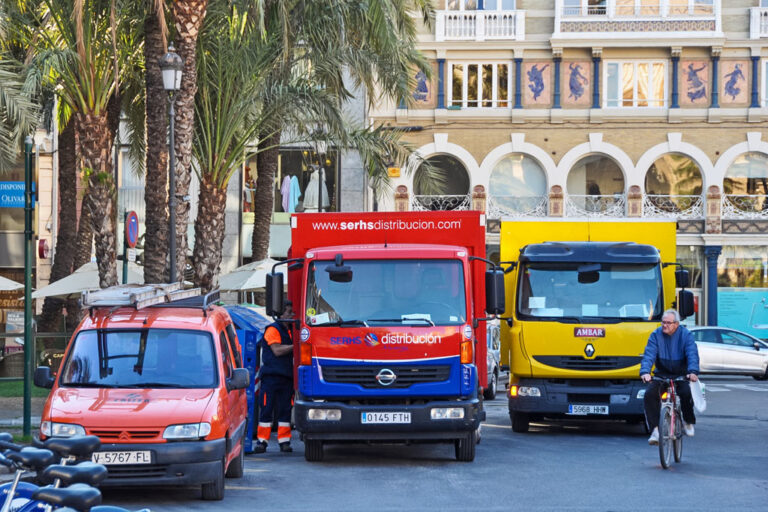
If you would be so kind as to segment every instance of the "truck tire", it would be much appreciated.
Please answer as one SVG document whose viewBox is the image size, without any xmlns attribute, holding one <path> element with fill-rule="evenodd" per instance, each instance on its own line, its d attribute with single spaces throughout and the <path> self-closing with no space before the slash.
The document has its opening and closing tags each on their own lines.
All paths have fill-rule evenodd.
<svg viewBox="0 0 768 512">
<path fill-rule="evenodd" d="M 515 412 L 510 412 L 510 418 L 513 432 L 520 433 L 524 433 L 528 431 L 529 427 L 529 417 L 527 413 Z"/>
<path fill-rule="evenodd" d="M 308 439 L 304 441 L 305 448 L 304 451 L 305 460 L 309 462 L 318 462 L 323 460 L 324 452 L 323 442 L 320 440 L 308 440 Z"/>
<path fill-rule="evenodd" d="M 223 459 L 220 464 L 220 470 L 214 481 L 202 484 L 201 488 L 202 494 L 202 499 L 208 501 L 218 501 L 223 500 L 225 487 L 225 472 L 224 468 L 225 464 L 225 459 Z"/>
<path fill-rule="evenodd" d="M 464 438 L 455 441 L 455 456 L 458 461 L 467 462 L 472 462 L 475 458 L 477 439 L 477 431 L 473 430 L 467 434 Z"/>
<path fill-rule="evenodd" d="M 492 400 L 496 398 L 499 377 L 498 370 L 495 370 L 492 377 L 491 381 L 488 386 L 483 392 L 483 397 L 487 400 Z"/>
</svg>

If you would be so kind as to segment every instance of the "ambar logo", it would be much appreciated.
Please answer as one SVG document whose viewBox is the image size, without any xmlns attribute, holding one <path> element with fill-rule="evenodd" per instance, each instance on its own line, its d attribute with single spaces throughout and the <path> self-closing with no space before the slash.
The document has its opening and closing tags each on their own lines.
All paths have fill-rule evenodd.
<svg viewBox="0 0 768 512">
<path fill-rule="evenodd" d="M 600 328 L 574 327 L 574 336 L 582 338 L 590 338 L 605 337 L 605 328 Z"/>
</svg>

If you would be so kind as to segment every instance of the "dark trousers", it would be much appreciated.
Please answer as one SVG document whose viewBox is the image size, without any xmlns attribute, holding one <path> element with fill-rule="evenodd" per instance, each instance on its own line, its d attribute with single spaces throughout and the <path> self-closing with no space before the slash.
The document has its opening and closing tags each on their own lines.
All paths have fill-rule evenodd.
<svg viewBox="0 0 768 512">
<path fill-rule="evenodd" d="M 259 419 L 257 431 L 257 437 L 259 441 L 268 442 L 271 432 L 274 415 L 277 414 L 278 428 L 277 436 L 279 442 L 289 442 L 291 437 L 291 431 L 290 427 L 293 389 L 292 379 L 279 376 L 266 375 L 261 378 L 259 396 Z"/>
<path fill-rule="evenodd" d="M 647 386 L 644 398 L 645 415 L 648 426 L 651 431 L 659 425 L 660 417 L 661 393 L 667 388 L 667 384 L 653 380 Z M 694 411 L 694 406 L 689 383 L 688 381 L 678 381 L 676 384 L 676 391 L 681 401 L 682 416 L 685 423 L 692 424 L 696 422 Z"/>
</svg>

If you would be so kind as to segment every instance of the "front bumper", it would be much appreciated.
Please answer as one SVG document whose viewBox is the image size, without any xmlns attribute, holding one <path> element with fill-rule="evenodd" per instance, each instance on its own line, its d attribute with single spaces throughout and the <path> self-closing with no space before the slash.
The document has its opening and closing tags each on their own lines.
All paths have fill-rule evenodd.
<svg viewBox="0 0 768 512">
<path fill-rule="evenodd" d="M 486 416 L 479 398 L 470 400 L 448 401 L 431 401 L 421 404 L 409 404 L 363 405 L 332 401 L 317 402 L 306 400 L 297 400 L 294 405 L 294 415 L 297 429 L 301 432 L 302 439 L 336 441 L 431 441 L 463 439 L 467 433 L 477 429 Z M 370 412 L 411 412 L 411 424 L 362 424 L 362 414 Z M 309 408 L 336 409 L 341 410 L 341 419 L 337 421 L 309 420 L 307 414 Z M 435 420 L 431 419 L 431 409 L 438 408 L 464 408 L 464 418 Z"/>
<path fill-rule="evenodd" d="M 644 414 L 642 394 L 639 399 L 637 394 L 647 386 L 639 380 L 614 381 L 610 380 L 549 379 L 521 379 L 516 386 L 537 387 L 542 395 L 538 397 L 522 396 L 508 396 L 509 412 L 526 413 L 535 417 L 582 419 L 635 418 Z M 569 405 L 608 405 L 608 414 L 572 415 L 569 411 Z"/>
<path fill-rule="evenodd" d="M 151 464 L 121 465 L 108 465 L 108 478 L 100 486 L 192 485 L 212 482 L 219 474 L 221 465 L 226 453 L 226 439 L 219 439 L 210 441 L 190 441 L 154 444 L 124 444 L 120 443 L 102 444 L 99 451 L 132 451 L 147 450 L 151 452 Z"/>
</svg>

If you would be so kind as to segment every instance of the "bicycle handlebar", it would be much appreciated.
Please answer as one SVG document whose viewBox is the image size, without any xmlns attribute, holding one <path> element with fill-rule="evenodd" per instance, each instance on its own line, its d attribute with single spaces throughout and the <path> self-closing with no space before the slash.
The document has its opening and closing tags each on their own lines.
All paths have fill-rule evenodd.
<svg viewBox="0 0 768 512">
<path fill-rule="evenodd" d="M 685 376 L 681 376 L 673 378 L 663 378 L 655 376 L 652 376 L 652 380 L 666 383 L 670 380 L 672 380 L 676 382 L 686 381 L 690 380 Z"/>
</svg>

